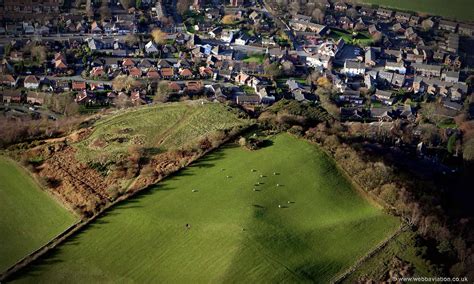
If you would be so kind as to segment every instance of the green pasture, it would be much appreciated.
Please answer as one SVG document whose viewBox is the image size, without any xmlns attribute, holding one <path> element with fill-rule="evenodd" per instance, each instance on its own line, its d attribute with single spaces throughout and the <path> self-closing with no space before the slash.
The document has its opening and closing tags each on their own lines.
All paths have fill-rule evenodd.
<svg viewBox="0 0 474 284">
<path fill-rule="evenodd" d="M 282 133 L 273 138 L 261 150 L 251 151 L 235 146 L 227 146 L 209 155 L 131 200 L 117 206 L 80 233 L 19 274 L 15 280 L 28 283 L 57 282 L 80 283 L 116 282 L 125 283 L 227 283 L 231 282 L 254 283 L 307 282 L 326 283 L 352 264 L 395 230 L 399 224 L 397 219 L 384 213 L 354 191 L 350 184 L 338 171 L 332 161 L 316 146 Z"/>
<path fill-rule="evenodd" d="M 359 0 L 359 2 L 370 4 L 374 4 L 386 7 L 402 10 L 425 13 L 442 16 L 447 18 L 468 21 L 474 21 L 474 6 L 472 0 L 453 0 L 449 1 L 443 0 L 376 0 Z"/>
<path fill-rule="evenodd" d="M 5 157 L 0 156 L 0 266 L 0 272 L 2 272 L 26 255 L 46 243 L 52 238 L 74 223 L 76 218 L 45 192 L 43 192 L 35 182 L 19 165 Z"/>
</svg>

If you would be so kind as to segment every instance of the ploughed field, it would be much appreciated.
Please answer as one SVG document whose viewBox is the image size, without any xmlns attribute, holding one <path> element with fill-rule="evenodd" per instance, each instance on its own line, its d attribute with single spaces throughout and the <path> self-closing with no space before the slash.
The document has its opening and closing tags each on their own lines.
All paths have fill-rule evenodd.
<svg viewBox="0 0 474 284">
<path fill-rule="evenodd" d="M 48 242 L 52 238 L 74 223 L 76 218 L 73 214 L 69 212 L 45 192 L 41 190 L 31 177 L 19 166 L 15 163 L 4 157 L 0 156 L 0 266 L 0 272 L 2 272 L 26 255 Z"/>
<path fill-rule="evenodd" d="M 383 6 L 402 10 L 426 13 L 437 15 L 452 19 L 473 21 L 474 7 L 472 0 L 453 0 L 449 1 L 443 0 L 376 0 L 359 0 L 359 2 L 371 4 L 375 4 Z"/>
<path fill-rule="evenodd" d="M 131 200 L 117 206 L 80 233 L 19 274 L 15 280 L 28 283 L 45 282 L 89 283 L 94 282 L 124 282 L 199 283 L 236 281 L 243 282 L 328 282 L 396 230 L 399 224 L 397 219 L 386 214 L 356 193 L 347 180 L 340 174 L 331 160 L 315 146 L 282 133 L 271 139 L 266 147 L 255 151 L 248 151 L 236 146 L 227 146 L 209 155 Z"/>
</svg>

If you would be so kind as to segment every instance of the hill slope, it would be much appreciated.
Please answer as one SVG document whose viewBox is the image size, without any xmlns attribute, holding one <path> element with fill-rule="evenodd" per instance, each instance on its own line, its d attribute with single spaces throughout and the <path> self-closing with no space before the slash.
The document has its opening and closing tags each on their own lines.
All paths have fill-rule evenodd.
<svg viewBox="0 0 474 284">
<path fill-rule="evenodd" d="M 337 170 L 331 160 L 315 146 L 287 135 L 279 135 L 265 148 L 250 152 L 237 147 L 227 147 L 209 155 L 136 198 L 118 206 L 74 238 L 51 253 L 49 257 L 33 266 L 16 280 L 24 282 L 127 282 L 201 283 L 218 282 L 327 282 L 338 273 L 349 266 L 392 232 L 399 225 L 396 219 L 385 214 L 355 193 L 348 182 Z"/>
</svg>

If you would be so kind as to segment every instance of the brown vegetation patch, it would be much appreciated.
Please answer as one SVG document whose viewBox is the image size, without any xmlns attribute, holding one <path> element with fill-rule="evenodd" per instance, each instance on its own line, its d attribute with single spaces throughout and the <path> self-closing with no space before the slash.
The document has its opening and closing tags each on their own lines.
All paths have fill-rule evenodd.
<svg viewBox="0 0 474 284">
<path fill-rule="evenodd" d="M 109 144 L 103 139 L 99 138 L 92 141 L 89 146 L 91 148 L 100 149 L 104 148 Z"/>
<path fill-rule="evenodd" d="M 38 168 L 40 177 L 47 181 L 50 191 L 66 203 L 76 210 L 85 215 L 89 215 L 95 212 L 102 206 L 111 200 L 110 192 L 108 189 L 111 185 L 110 180 L 106 181 L 98 172 L 84 164 L 79 162 L 75 158 L 75 153 L 74 149 L 64 144 L 58 144 L 47 147 L 50 154 L 49 158 Z"/>
</svg>

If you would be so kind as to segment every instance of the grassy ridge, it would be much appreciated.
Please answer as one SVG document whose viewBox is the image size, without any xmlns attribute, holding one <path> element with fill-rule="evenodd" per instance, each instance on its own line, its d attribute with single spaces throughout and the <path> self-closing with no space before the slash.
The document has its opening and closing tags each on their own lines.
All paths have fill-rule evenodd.
<svg viewBox="0 0 474 284">
<path fill-rule="evenodd" d="M 17 280 L 24 282 L 126 282 L 201 283 L 238 281 L 243 282 L 327 282 L 340 271 L 348 267 L 399 226 L 398 221 L 372 206 L 353 191 L 350 185 L 336 169 L 332 161 L 313 145 L 286 135 L 279 135 L 271 141 L 274 145 L 252 152 L 235 147 L 227 147 L 211 154 L 136 198 L 117 207 L 74 238 L 52 252 L 48 257 L 27 270 Z"/>
<path fill-rule="evenodd" d="M 0 269 L 2 272 L 17 261 L 42 245 L 69 226 L 74 222 L 75 217 L 39 188 L 37 184 L 18 165 L 4 157 L 0 156 Z"/>
<path fill-rule="evenodd" d="M 387 7 L 403 10 L 427 13 L 453 19 L 462 20 L 473 21 L 474 7 L 472 0 L 452 0 L 448 2 L 445 0 L 374 0 L 359 0 L 359 2 L 371 4 L 375 4 Z"/>
<path fill-rule="evenodd" d="M 165 151 L 192 143 L 201 137 L 219 129 L 227 129 L 245 123 L 221 104 L 175 103 L 142 108 L 117 114 L 96 123 L 94 132 L 86 139 L 74 145 L 78 149 L 77 157 L 82 161 L 89 161 L 101 156 L 107 155 L 107 160 L 112 160 L 126 153 L 129 147 L 135 145 L 143 147 L 155 152 Z"/>
</svg>

